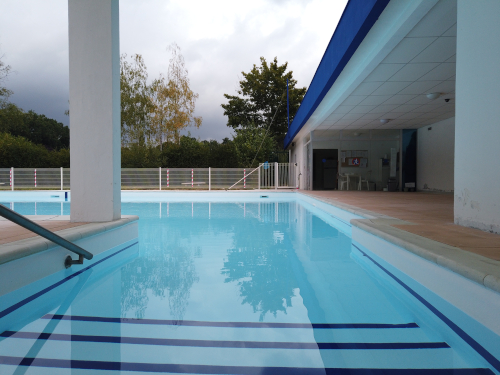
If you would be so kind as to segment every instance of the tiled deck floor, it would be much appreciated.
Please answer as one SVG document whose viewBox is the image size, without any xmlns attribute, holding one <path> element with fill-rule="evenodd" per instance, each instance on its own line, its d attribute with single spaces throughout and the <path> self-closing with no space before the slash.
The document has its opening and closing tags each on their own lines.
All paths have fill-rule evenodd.
<svg viewBox="0 0 500 375">
<path fill-rule="evenodd" d="M 414 193 L 392 192 L 334 191 L 304 191 L 299 192 L 327 201 L 338 202 L 410 222 L 415 225 L 394 225 L 395 227 L 426 238 L 453 246 L 496 260 L 500 260 L 500 235 L 490 233 L 475 229 L 455 225 L 453 217 L 453 194 L 427 193 L 420 192 Z"/>
<path fill-rule="evenodd" d="M 0 219 L 0 245 L 9 243 L 32 237 L 36 237 L 37 235 L 26 229 L 5 219 Z M 29 218 L 48 230 L 55 231 L 59 231 L 65 229 L 80 226 L 88 223 L 72 223 L 67 220 L 53 220 L 52 218 L 40 216 L 38 220 L 33 216 L 30 216 Z"/>
</svg>

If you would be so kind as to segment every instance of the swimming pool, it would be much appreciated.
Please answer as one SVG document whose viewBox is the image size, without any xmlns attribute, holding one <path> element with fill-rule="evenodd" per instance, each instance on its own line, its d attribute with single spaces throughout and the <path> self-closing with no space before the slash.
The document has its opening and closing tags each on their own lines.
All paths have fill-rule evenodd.
<svg viewBox="0 0 500 375">
<path fill-rule="evenodd" d="M 9 296 L 0 298 L 0 319 L 15 313 L 16 323 L 0 335 L 0 374 L 100 374 L 191 373 L 214 374 L 495 374 L 495 357 L 490 357 L 473 345 L 439 315 L 422 295 L 381 264 L 369 250 L 352 240 L 348 215 L 340 213 L 335 217 L 313 201 L 299 198 L 296 194 L 236 194 L 229 196 L 205 193 L 176 195 L 131 195 L 122 205 L 122 213 L 140 216 L 138 241 L 100 254 L 97 262 L 78 268 L 69 276 L 29 286 L 33 297 L 22 304 L 8 305 Z M 36 214 L 69 214 L 69 202 L 36 202 Z M 23 214 L 35 214 L 35 202 L 15 202 L 14 209 Z"/>
</svg>

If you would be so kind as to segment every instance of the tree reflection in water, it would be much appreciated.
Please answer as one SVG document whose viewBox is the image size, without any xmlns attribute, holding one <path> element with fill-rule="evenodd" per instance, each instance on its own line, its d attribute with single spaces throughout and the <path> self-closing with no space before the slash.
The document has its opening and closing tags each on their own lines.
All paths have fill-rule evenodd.
<svg viewBox="0 0 500 375">
<path fill-rule="evenodd" d="M 151 253 L 146 257 L 141 257 L 126 266 L 122 272 L 122 296 L 121 300 L 122 312 L 134 311 L 135 318 L 144 318 L 147 305 L 149 301 L 148 290 L 154 297 L 167 298 L 172 319 L 182 320 L 187 307 L 191 287 L 194 282 L 198 281 L 193 260 L 193 252 L 186 248 L 170 246 L 162 251 Z M 123 277 L 124 273 L 128 276 Z"/>
<path fill-rule="evenodd" d="M 234 226 L 234 237 L 233 248 L 227 250 L 227 257 L 224 262 L 224 266 L 221 271 L 226 277 L 225 282 L 237 282 L 240 289 L 240 295 L 243 299 L 242 304 L 248 303 L 252 306 L 254 313 L 260 312 L 259 321 L 263 321 L 267 313 L 271 313 L 275 317 L 280 311 L 286 314 L 286 308 L 292 306 L 291 298 L 295 296 L 294 289 L 298 287 L 289 259 L 289 251 L 293 251 L 289 241 L 285 241 L 283 231 L 278 231 L 280 225 L 266 224 L 252 220 L 252 226 L 249 222 L 246 227 Z M 245 230 L 238 230 L 243 227 Z"/>
<path fill-rule="evenodd" d="M 199 280 L 195 269 L 194 258 L 201 257 L 201 248 L 180 243 L 182 238 L 191 235 L 186 232 L 186 226 L 167 224 L 163 222 L 151 221 L 146 218 L 141 217 L 140 236 L 141 256 L 134 261 L 128 264 L 122 269 L 121 296 L 121 305 L 123 317 L 131 313 L 137 318 L 144 318 L 150 296 L 168 300 L 171 318 L 175 320 L 182 320 L 187 308 L 192 285 Z M 196 226 L 189 226 L 187 232 L 195 230 Z"/>
</svg>

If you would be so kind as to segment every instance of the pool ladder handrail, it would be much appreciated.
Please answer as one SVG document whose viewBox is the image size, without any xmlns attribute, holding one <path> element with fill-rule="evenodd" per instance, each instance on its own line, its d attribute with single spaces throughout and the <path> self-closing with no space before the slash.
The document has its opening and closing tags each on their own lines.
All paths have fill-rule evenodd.
<svg viewBox="0 0 500 375">
<path fill-rule="evenodd" d="M 32 221 L 12 210 L 11 210 L 0 203 L 0 215 L 10 221 L 15 223 L 32 232 L 39 235 L 60 246 L 66 248 L 66 249 L 79 255 L 78 260 L 74 260 L 68 255 L 65 259 L 64 265 L 67 268 L 74 264 L 83 264 L 83 258 L 90 260 L 93 258 L 93 254 L 89 252 L 49 230 Z"/>
</svg>

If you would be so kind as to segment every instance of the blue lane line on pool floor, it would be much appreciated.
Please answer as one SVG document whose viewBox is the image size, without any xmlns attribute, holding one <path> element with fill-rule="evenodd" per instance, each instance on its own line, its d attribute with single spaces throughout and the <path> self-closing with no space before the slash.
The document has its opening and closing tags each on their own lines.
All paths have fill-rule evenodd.
<svg viewBox="0 0 500 375">
<path fill-rule="evenodd" d="M 95 361 L 37 358 L 29 358 L 6 356 L 0 356 L 0 364 L 19 366 L 97 370 L 132 371 L 137 371 L 157 373 L 225 374 L 242 375 L 353 375 L 495 375 L 490 369 L 482 368 L 416 369 L 407 369 L 335 368 L 312 368 L 233 366 L 199 365 L 152 363 L 118 362 L 104 361 Z"/>
<path fill-rule="evenodd" d="M 353 243 L 352 245 L 357 249 L 365 256 L 392 278 L 413 296 L 418 300 L 438 317 L 446 324 L 460 337 L 474 349 L 479 354 L 498 371 L 500 371 L 500 361 L 495 357 L 480 344 L 470 336 L 429 302 L 421 296 L 396 276 L 389 271 Z"/>
<path fill-rule="evenodd" d="M 389 324 L 383 323 L 300 323 L 246 322 L 226 322 L 204 321 L 178 320 L 144 319 L 107 317 L 64 315 L 45 314 L 41 319 L 67 320 L 111 323 L 134 324 L 159 325 L 191 326 L 229 328 L 295 328 L 318 329 L 388 329 L 411 328 L 420 328 L 416 323 Z"/>
<path fill-rule="evenodd" d="M 444 342 L 415 342 L 403 343 L 399 342 L 391 343 L 339 343 L 283 342 L 236 341 L 208 340 L 176 339 L 111 336 L 62 334 L 6 331 L 0 334 L 0 337 L 26 339 L 64 341 L 129 344 L 169 346 L 196 347 L 221 348 L 248 348 L 271 349 L 314 349 L 341 350 L 379 350 L 384 349 L 388 350 L 403 349 L 433 349 L 450 348 L 448 344 Z"/>
<path fill-rule="evenodd" d="M 15 311 L 30 302 L 41 296 L 72 279 L 86 271 L 92 268 L 110 258 L 116 255 L 137 244 L 139 242 L 137 241 L 112 254 L 72 274 L 42 290 L 30 296 L 0 312 L 0 319 L 7 315 Z"/>
</svg>

